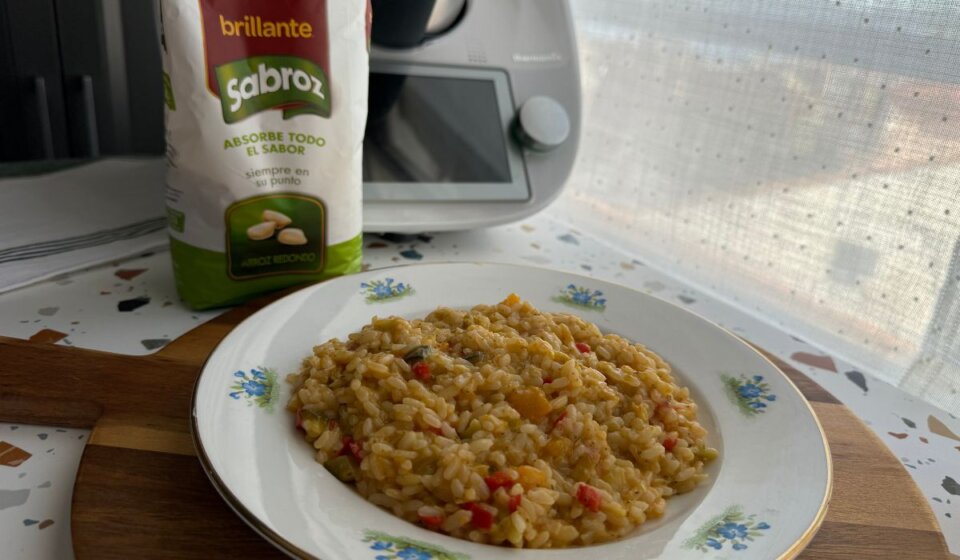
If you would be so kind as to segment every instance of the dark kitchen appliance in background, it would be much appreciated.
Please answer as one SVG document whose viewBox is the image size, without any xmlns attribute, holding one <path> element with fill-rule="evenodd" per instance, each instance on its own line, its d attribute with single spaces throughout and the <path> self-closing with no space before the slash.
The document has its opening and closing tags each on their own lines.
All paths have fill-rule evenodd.
<svg viewBox="0 0 960 560">
<path fill-rule="evenodd" d="M 160 154 L 164 149 L 162 102 L 163 98 L 158 39 L 158 7 L 154 0 L 5 0 L 0 5 L 0 162 L 98 157 L 111 155 Z"/>
<path fill-rule="evenodd" d="M 410 232 L 468 229 L 513 221 L 540 210 L 559 194 L 574 163 L 580 127 L 580 85 L 575 39 L 567 0 L 373 0 L 369 113 L 364 152 L 364 230 Z M 6 0 L 0 8 L 0 162 L 104 157 L 137 154 L 159 158 L 164 148 L 158 23 L 160 14 L 155 0 Z"/>
</svg>

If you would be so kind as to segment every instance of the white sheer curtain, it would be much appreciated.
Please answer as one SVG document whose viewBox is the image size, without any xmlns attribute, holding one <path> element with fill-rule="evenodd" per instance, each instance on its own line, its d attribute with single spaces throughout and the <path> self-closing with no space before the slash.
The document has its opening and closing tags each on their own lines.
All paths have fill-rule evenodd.
<svg viewBox="0 0 960 560">
<path fill-rule="evenodd" d="M 617 244 L 832 351 L 948 411 L 960 410 L 960 81 L 960 5 L 949 1 L 877 2 L 870 1 L 574 0 L 583 77 L 585 125 L 581 152 L 569 188 L 555 207 L 561 215 Z"/>
</svg>

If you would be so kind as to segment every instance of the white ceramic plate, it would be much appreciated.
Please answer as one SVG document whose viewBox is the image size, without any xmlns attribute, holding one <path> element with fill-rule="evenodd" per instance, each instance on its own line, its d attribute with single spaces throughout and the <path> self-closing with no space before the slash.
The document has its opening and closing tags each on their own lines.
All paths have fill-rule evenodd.
<svg viewBox="0 0 960 560">
<path fill-rule="evenodd" d="M 232 331 L 211 355 L 198 381 L 194 397 L 194 438 L 204 467 L 220 494 L 247 523 L 290 556 L 335 559 L 401 560 L 514 558 L 519 560 L 603 558 L 624 559 L 782 558 L 794 556 L 809 542 L 824 517 L 831 490 L 832 471 L 828 447 L 816 417 L 797 389 L 776 367 L 733 335 L 684 309 L 624 287 L 576 275 L 531 267 L 485 264 L 428 264 L 373 271 L 336 279 L 298 291 L 257 312 Z M 642 343 L 665 358 L 699 405 L 701 423 L 709 430 L 708 442 L 720 451 L 720 458 L 709 465 L 710 480 L 692 492 L 669 499 L 665 517 L 647 523 L 622 540 L 583 548 L 522 551 L 467 542 L 423 529 L 369 503 L 315 462 L 310 448 L 295 429 L 293 417 L 284 407 L 292 391 L 284 376 L 294 371 L 315 344 L 358 330 L 374 316 L 422 317 L 440 305 L 459 308 L 499 302 L 513 291 L 542 310 L 574 313 L 608 331 Z"/>
</svg>

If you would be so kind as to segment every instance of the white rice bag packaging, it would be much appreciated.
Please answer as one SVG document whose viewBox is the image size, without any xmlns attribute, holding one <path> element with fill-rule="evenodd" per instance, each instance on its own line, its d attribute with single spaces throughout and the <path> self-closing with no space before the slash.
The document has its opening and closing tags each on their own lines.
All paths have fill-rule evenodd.
<svg viewBox="0 0 960 560">
<path fill-rule="evenodd" d="M 175 276 L 180 296 L 195 309 L 231 305 L 265 292 L 360 270 L 361 261 L 362 145 L 367 108 L 370 10 L 367 0 L 162 0 L 161 7 L 168 168 L 166 200 Z"/>
</svg>

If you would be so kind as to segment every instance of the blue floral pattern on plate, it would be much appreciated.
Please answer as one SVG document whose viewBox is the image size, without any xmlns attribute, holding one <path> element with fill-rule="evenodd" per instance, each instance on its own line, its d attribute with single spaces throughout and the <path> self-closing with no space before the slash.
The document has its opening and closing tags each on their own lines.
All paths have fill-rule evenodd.
<svg viewBox="0 0 960 560">
<path fill-rule="evenodd" d="M 235 400 L 245 400 L 248 405 L 255 405 L 271 413 L 279 394 L 276 383 L 277 375 L 271 368 L 252 368 L 248 371 L 240 370 L 233 373 L 234 382 L 231 386 L 232 391 L 228 395 Z"/>
<path fill-rule="evenodd" d="M 450 552 L 439 546 L 404 537 L 395 537 L 378 531 L 366 530 L 363 542 L 371 543 L 369 549 L 375 553 L 374 560 L 469 560 L 469 556 L 461 553 Z"/>
<path fill-rule="evenodd" d="M 413 293 L 413 289 L 412 285 L 401 282 L 395 283 L 394 278 L 386 278 L 382 280 L 372 280 L 368 282 L 364 282 L 360 283 L 361 291 L 368 303 L 378 302 L 388 300 L 396 299 Z"/>
<path fill-rule="evenodd" d="M 771 526 L 765 521 L 756 521 L 756 514 L 745 515 L 740 506 L 735 505 L 730 507 L 721 514 L 711 519 L 701 526 L 697 534 L 684 542 L 684 547 L 705 552 L 711 550 L 722 550 L 728 543 L 733 551 L 740 551 L 748 548 L 748 542 L 753 542 L 757 537 L 762 537 Z"/>
<path fill-rule="evenodd" d="M 603 296 L 603 292 L 599 290 L 592 290 L 586 287 L 570 284 L 565 288 L 560 290 L 560 294 L 552 298 L 555 301 L 561 303 L 586 309 L 602 311 L 605 310 L 607 300 Z"/>
<path fill-rule="evenodd" d="M 723 375 L 722 378 L 729 395 L 744 415 L 751 417 L 765 412 L 769 405 L 776 400 L 777 396 L 770 392 L 769 384 L 764 381 L 764 377 L 760 375 L 749 377 L 742 375 L 735 377 Z"/>
</svg>

